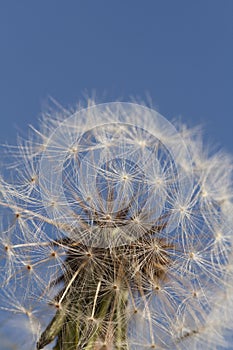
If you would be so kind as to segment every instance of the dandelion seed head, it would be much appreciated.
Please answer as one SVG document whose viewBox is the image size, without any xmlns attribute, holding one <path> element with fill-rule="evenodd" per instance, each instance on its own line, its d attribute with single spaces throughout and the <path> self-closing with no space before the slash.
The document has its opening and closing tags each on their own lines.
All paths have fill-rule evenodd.
<svg viewBox="0 0 233 350">
<path fill-rule="evenodd" d="M 221 151 L 214 155 L 208 151 L 200 137 L 200 129 L 189 130 L 186 126 L 180 125 L 176 128 L 157 112 L 142 105 L 118 102 L 97 105 L 90 99 L 87 108 L 79 108 L 71 113 L 62 108 L 43 115 L 39 131 L 31 127 L 29 140 L 20 140 L 18 148 L 7 149 L 12 158 L 6 176 L 0 178 L 1 233 L 0 238 L 0 267 L 1 299 L 0 306 L 5 318 L 18 315 L 33 340 L 27 334 L 22 346 L 33 349 L 41 349 L 54 342 L 58 348 L 86 349 L 214 349 L 227 343 L 227 332 L 232 331 L 232 281 L 233 275 L 232 158 Z M 8 323 L 14 330 L 16 321 Z"/>
</svg>

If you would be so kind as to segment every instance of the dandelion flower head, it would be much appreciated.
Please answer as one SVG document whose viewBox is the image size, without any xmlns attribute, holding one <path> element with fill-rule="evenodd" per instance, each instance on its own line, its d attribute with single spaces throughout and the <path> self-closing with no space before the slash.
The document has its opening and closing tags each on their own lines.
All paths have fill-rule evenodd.
<svg viewBox="0 0 233 350">
<path fill-rule="evenodd" d="M 4 321 L 0 331 L 7 340 L 12 330 L 21 334 L 16 349 L 54 349 L 59 350 L 96 349 L 128 349 L 132 350 L 161 349 L 216 349 L 229 346 L 228 335 L 232 330 L 233 259 L 232 180 L 232 157 L 221 151 L 214 153 L 209 151 L 201 139 L 200 129 L 190 129 L 177 122 L 176 127 L 154 110 L 143 105 L 119 102 L 100 104 L 91 101 L 86 108 L 80 107 L 71 112 L 62 109 L 50 111 L 42 116 L 38 130 L 32 126 L 27 140 L 19 139 L 17 147 L 4 147 L 5 156 L 0 181 L 0 200 L 1 214 L 0 247 L 1 251 L 0 276 L 1 289 L 0 314 Z"/>
</svg>

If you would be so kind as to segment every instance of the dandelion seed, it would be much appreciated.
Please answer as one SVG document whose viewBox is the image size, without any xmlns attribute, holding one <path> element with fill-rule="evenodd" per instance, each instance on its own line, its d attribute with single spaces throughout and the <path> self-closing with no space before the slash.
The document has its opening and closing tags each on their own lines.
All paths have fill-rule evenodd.
<svg viewBox="0 0 233 350">
<path fill-rule="evenodd" d="M 232 332 L 233 278 L 233 219 L 232 158 L 222 152 L 216 154 L 208 153 L 200 138 L 200 129 L 189 130 L 186 126 L 180 125 L 176 128 L 154 110 L 134 103 L 112 103 L 97 105 L 90 100 L 87 108 L 79 108 L 72 113 L 58 106 L 56 111 L 50 111 L 42 117 L 40 129 L 31 128 L 28 140 L 20 140 L 18 148 L 5 148 L 6 158 L 0 183 L 1 230 L 0 237 L 0 278 L 1 292 L 0 311 L 1 331 L 6 337 L 10 330 L 20 331 L 20 349 L 92 350 L 201 349 L 212 350 L 229 344 L 228 332 Z"/>
</svg>

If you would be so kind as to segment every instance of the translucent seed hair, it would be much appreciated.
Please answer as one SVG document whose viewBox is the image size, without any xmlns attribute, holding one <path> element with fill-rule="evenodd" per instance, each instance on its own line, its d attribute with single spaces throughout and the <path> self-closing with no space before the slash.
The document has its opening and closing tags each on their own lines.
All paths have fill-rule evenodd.
<svg viewBox="0 0 233 350">
<path fill-rule="evenodd" d="M 30 127 L 28 139 L 19 139 L 17 147 L 3 146 L 0 183 L 0 286 L 0 332 L 6 350 L 16 345 L 16 349 L 92 350 L 201 349 L 212 350 L 230 346 L 230 335 L 232 331 L 233 279 L 232 157 L 222 151 L 212 152 L 202 141 L 200 128 L 190 129 L 180 123 L 172 124 L 155 110 L 136 103 L 116 102 L 101 104 L 90 101 L 87 106 L 80 106 L 71 112 L 61 108 L 44 114 L 38 128 Z"/>
</svg>

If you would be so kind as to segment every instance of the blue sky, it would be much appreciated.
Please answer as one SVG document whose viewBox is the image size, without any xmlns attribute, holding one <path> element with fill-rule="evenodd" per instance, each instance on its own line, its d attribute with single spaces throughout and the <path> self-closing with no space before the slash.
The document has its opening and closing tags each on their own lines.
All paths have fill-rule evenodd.
<svg viewBox="0 0 233 350">
<path fill-rule="evenodd" d="M 233 66 L 233 0 L 150 0 L 140 1 L 136 0 L 114 1 L 103 0 L 63 1 L 58 0 L 40 1 L 10 1 L 1 1 L 0 10 L 0 115 L 1 121 L 0 142 L 14 142 L 17 130 L 25 130 L 28 123 L 36 125 L 39 114 L 49 95 L 66 107 L 74 105 L 85 92 L 91 93 L 94 89 L 100 101 L 106 102 L 119 98 L 127 101 L 130 96 L 145 98 L 148 93 L 159 112 L 169 119 L 179 115 L 192 125 L 204 123 L 207 137 L 221 145 L 229 151 L 233 152 L 233 107 Z"/>
</svg>

